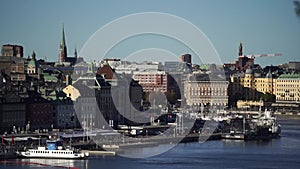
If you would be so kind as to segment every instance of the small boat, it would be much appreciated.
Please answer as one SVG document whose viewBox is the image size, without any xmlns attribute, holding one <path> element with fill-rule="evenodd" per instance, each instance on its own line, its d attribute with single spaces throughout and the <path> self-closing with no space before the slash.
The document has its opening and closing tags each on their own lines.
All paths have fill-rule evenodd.
<svg viewBox="0 0 300 169">
<path fill-rule="evenodd" d="M 36 149 L 28 149 L 24 151 L 18 152 L 17 153 L 19 156 L 29 158 L 47 158 L 66 159 L 79 159 L 84 158 L 89 156 L 89 154 L 87 153 L 83 153 L 70 147 L 69 146 L 64 149 L 61 145 L 61 141 L 47 141 L 47 147 L 44 146 L 40 146 Z"/>
<path fill-rule="evenodd" d="M 264 113 L 260 111 L 257 112 L 258 116 L 250 116 L 246 118 L 246 113 L 240 112 L 240 113 L 245 115 L 241 117 L 238 116 L 234 118 L 232 118 L 227 121 L 223 122 L 222 134 L 222 138 L 227 139 L 251 140 L 267 140 L 280 137 L 281 129 L 280 123 L 279 125 L 275 116 L 273 116 L 273 112 L 267 110 L 266 109 Z"/>
</svg>

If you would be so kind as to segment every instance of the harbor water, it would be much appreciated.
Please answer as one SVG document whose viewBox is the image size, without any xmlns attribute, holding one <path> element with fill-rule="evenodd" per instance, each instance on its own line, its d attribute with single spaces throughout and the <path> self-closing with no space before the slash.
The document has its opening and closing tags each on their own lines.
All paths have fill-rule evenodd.
<svg viewBox="0 0 300 169">
<path fill-rule="evenodd" d="M 281 138 L 265 141 L 248 141 L 248 142 L 232 140 L 223 140 L 207 141 L 203 143 L 190 143 L 180 144 L 165 153 L 149 158 L 138 158 L 136 159 L 117 156 L 109 156 L 91 157 L 81 160 L 40 159 L 17 159 L 1 161 L 0 168 L 18 169 L 45 168 L 69 168 L 92 169 L 120 169 L 124 168 L 129 169 L 186 169 L 184 168 L 197 169 L 204 168 L 204 169 L 227 168 L 241 169 L 248 168 L 278 168 L 283 169 L 300 168 L 300 117 L 293 116 L 295 117 L 280 117 L 279 122 L 282 127 Z M 151 151 L 151 148 L 145 148 L 145 151 Z M 168 145 L 159 145 L 163 147 Z"/>
</svg>

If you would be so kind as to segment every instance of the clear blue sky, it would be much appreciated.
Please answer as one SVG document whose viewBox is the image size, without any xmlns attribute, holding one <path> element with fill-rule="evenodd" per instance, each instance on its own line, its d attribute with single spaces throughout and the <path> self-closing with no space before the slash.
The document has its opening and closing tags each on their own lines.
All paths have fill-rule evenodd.
<svg viewBox="0 0 300 169">
<path fill-rule="evenodd" d="M 87 39 L 97 30 L 109 22 L 122 16 L 139 12 L 158 12 L 169 13 L 187 19 L 204 32 L 214 45 L 220 55 L 223 62 L 229 62 L 233 60 L 237 57 L 237 50 L 239 42 L 243 41 L 245 54 L 268 53 L 284 53 L 282 57 L 257 58 L 255 62 L 264 65 L 275 65 L 292 61 L 300 61 L 300 19 L 295 15 L 293 0 L 228 0 L 230 1 L 218 0 L 203 1 L 197 0 L 109 0 L 105 1 L 95 0 L 91 1 L 75 0 L 51 0 L 47 1 L 33 0 L 5 0 L 1 2 L 0 10 L 1 12 L 0 19 L 1 23 L 0 34 L 0 45 L 9 43 L 16 44 L 22 44 L 25 48 L 25 55 L 31 55 L 32 51 L 36 51 L 38 58 L 44 58 L 46 55 L 48 60 L 57 60 L 59 44 L 61 37 L 62 22 L 65 26 L 68 54 L 73 55 L 75 46 L 80 51 Z M 114 53 L 114 57 L 126 57 L 121 55 L 124 51 L 117 51 L 121 53 Z M 177 49 L 178 55 L 188 51 Z"/>
</svg>

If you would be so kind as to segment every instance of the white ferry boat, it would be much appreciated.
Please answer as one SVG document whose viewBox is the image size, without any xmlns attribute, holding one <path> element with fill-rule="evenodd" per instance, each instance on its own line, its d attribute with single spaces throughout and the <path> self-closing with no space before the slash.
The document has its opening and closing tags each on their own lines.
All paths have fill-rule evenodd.
<svg viewBox="0 0 300 169">
<path fill-rule="evenodd" d="M 78 159 L 87 157 L 90 155 L 87 153 L 82 153 L 71 148 L 72 147 L 67 147 L 66 149 L 62 149 L 64 148 L 58 144 L 61 144 L 57 141 L 47 141 L 47 147 L 39 147 L 36 149 L 30 149 L 23 151 L 17 153 L 22 157 L 31 158 L 48 158 L 67 159 Z"/>
</svg>

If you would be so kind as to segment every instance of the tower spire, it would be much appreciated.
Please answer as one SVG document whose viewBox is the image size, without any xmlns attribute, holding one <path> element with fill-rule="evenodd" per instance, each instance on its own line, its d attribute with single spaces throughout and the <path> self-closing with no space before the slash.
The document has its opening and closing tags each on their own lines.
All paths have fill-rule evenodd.
<svg viewBox="0 0 300 169">
<path fill-rule="evenodd" d="M 60 43 L 59 52 L 59 62 L 61 63 L 66 61 L 67 59 L 67 49 L 65 37 L 64 24 L 62 24 L 62 39 Z"/>
<path fill-rule="evenodd" d="M 36 60 L 36 54 L 34 50 L 33 49 L 32 58 L 30 59 Z"/>
<path fill-rule="evenodd" d="M 77 58 L 77 50 L 75 45 L 74 57 Z"/>
<path fill-rule="evenodd" d="M 240 40 L 239 49 L 238 56 L 243 56 L 243 46 L 241 41 Z"/>
<path fill-rule="evenodd" d="M 64 25 L 63 23 L 62 28 L 62 46 L 63 48 L 66 47 L 65 38 Z"/>
</svg>

